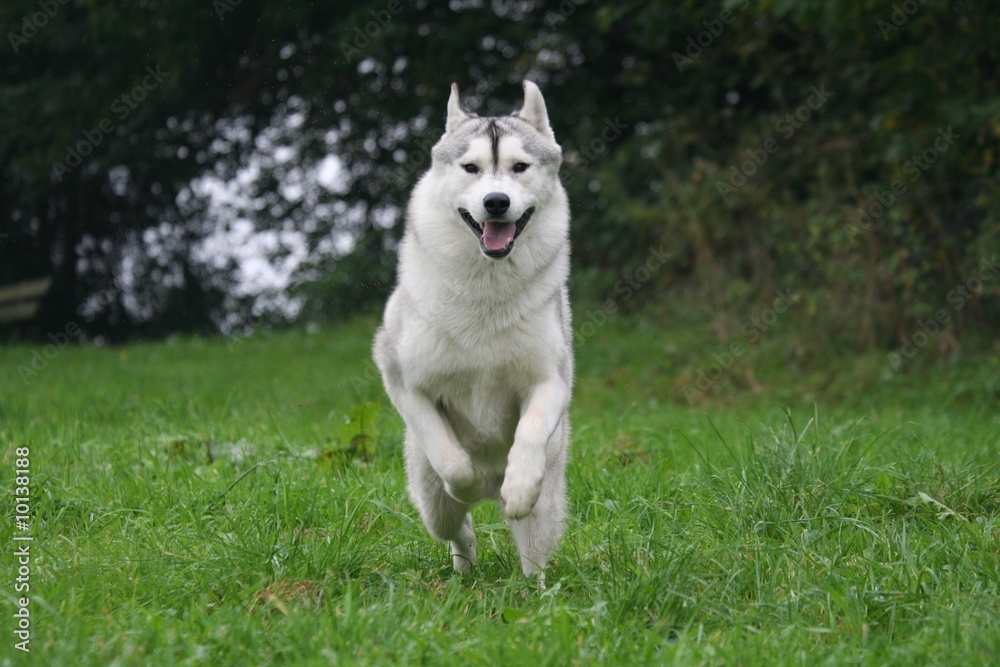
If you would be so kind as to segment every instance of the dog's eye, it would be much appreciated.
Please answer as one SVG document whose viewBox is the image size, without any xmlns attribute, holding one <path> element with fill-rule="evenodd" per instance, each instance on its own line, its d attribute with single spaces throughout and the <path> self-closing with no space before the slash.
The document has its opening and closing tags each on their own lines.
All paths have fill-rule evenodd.
<svg viewBox="0 0 1000 667">
<path fill-rule="evenodd" d="M 468 173 L 473 174 L 478 173 L 479 169 L 477 165 L 469 163 L 461 166 Z"/>
<path fill-rule="evenodd" d="M 528 163 L 519 162 L 514 164 L 512 170 L 516 173 L 521 173 L 527 170 L 529 167 Z"/>
</svg>

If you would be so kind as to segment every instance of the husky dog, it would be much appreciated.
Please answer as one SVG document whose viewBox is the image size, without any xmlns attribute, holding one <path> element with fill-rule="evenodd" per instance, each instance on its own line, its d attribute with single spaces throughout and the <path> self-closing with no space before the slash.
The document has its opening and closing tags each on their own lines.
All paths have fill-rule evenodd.
<svg viewBox="0 0 1000 667">
<path fill-rule="evenodd" d="M 432 165 L 413 190 L 399 256 L 398 283 L 386 306 L 383 323 L 375 338 L 374 357 L 390 399 L 405 422 L 405 454 L 410 494 L 430 534 L 450 543 L 455 571 L 467 574 L 476 561 L 476 542 L 470 512 L 471 505 L 486 499 L 497 501 L 510 525 L 525 575 L 535 575 L 544 587 L 544 568 L 561 534 L 565 513 L 565 470 L 570 429 L 568 415 L 573 373 L 570 313 L 566 283 L 569 270 L 569 206 L 558 176 L 562 155 L 549 124 L 545 102 L 536 84 L 525 80 L 523 108 L 507 117 L 479 117 L 462 109 L 457 86 L 452 86 L 444 135 L 432 149 Z"/>
</svg>

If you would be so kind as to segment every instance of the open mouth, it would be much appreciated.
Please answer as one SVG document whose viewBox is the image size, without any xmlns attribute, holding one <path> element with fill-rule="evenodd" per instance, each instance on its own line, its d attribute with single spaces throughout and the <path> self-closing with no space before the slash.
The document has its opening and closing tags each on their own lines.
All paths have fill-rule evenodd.
<svg viewBox="0 0 1000 667">
<path fill-rule="evenodd" d="M 506 256 L 511 252 L 515 240 L 527 224 L 535 209 L 534 207 L 529 207 L 520 218 L 513 222 L 491 221 L 477 222 L 467 209 L 459 208 L 458 210 L 462 218 L 479 239 L 482 252 L 487 256 L 493 258 L 501 258 Z"/>
</svg>

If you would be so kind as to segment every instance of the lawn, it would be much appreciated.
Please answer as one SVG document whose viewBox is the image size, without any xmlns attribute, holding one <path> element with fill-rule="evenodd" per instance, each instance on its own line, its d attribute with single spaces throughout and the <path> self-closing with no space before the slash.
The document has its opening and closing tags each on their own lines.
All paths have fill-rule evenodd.
<svg viewBox="0 0 1000 667">
<path fill-rule="evenodd" d="M 845 358 L 801 352 L 791 332 L 770 331 L 736 359 L 725 358 L 730 343 L 693 324 L 663 326 L 636 317 L 615 319 L 578 338 L 569 492 L 571 517 L 542 592 L 518 572 L 516 551 L 494 506 L 476 508 L 480 563 L 469 578 L 451 573 L 447 547 L 428 537 L 406 495 L 399 418 L 388 404 L 368 359 L 375 319 L 364 317 L 334 328 L 208 340 L 181 338 L 114 348 L 0 347 L 0 461 L 9 496 L 0 535 L 4 543 L 2 665 L 277 665 L 378 664 L 475 665 L 977 665 L 996 664 L 1000 643 L 1000 367 L 996 354 L 956 353 L 942 360 L 929 348 L 895 373 L 883 352 Z M 15 648 L 19 601 L 17 548 L 30 543 L 30 657 Z M 31 459 L 28 527 L 15 525 L 18 458 Z"/>
</svg>

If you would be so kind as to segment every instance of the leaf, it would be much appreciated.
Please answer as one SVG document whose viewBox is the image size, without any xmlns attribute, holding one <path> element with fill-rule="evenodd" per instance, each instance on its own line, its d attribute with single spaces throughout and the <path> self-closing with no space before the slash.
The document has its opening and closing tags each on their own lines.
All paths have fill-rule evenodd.
<svg viewBox="0 0 1000 667">
<path fill-rule="evenodd" d="M 889 492 L 893 487 L 894 482 L 892 477 L 884 471 L 882 471 L 875 477 L 875 484 L 878 489 L 883 492 Z"/>
<path fill-rule="evenodd" d="M 917 495 L 919 501 L 932 506 L 940 510 L 937 515 L 937 518 L 943 520 L 949 517 L 955 517 L 963 521 L 967 521 L 968 520 L 947 506 L 931 497 L 927 493 L 920 491 Z"/>
<path fill-rule="evenodd" d="M 226 442 L 222 443 L 210 442 L 208 446 L 208 453 L 211 461 L 225 460 L 234 463 L 242 463 L 248 456 L 252 456 L 254 452 L 254 447 L 243 438 L 236 442 Z"/>
<path fill-rule="evenodd" d="M 374 457 L 378 435 L 377 420 L 381 407 L 378 403 L 371 402 L 354 407 L 345 421 L 340 428 L 339 435 L 340 444 L 354 451 L 359 455 L 368 460 Z"/>
<path fill-rule="evenodd" d="M 372 402 L 354 406 L 335 433 L 335 443 L 320 452 L 317 461 L 322 465 L 332 467 L 342 467 L 353 461 L 368 463 L 374 459 L 379 434 L 377 421 L 382 405 Z"/>
<path fill-rule="evenodd" d="M 505 607 L 502 612 L 502 618 L 505 623 L 513 623 L 519 621 L 525 621 L 528 617 L 528 613 L 524 610 L 511 607 Z"/>
</svg>

